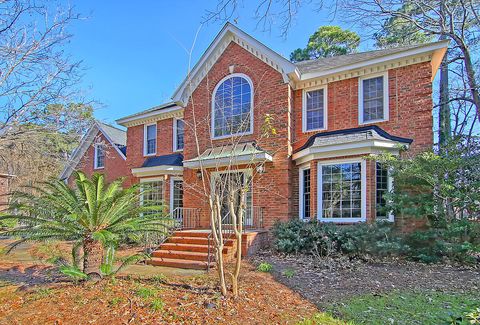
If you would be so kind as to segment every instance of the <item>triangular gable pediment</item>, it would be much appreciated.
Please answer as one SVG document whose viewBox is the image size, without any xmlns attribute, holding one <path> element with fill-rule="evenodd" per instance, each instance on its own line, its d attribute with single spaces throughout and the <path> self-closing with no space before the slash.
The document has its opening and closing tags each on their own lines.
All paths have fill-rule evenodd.
<svg viewBox="0 0 480 325">
<path fill-rule="evenodd" d="M 230 23 L 227 23 L 207 49 L 200 59 L 180 85 L 172 96 L 173 101 L 183 106 L 188 102 L 188 98 L 200 83 L 228 46 L 232 42 L 237 44 L 282 74 L 285 82 L 289 82 L 289 74 L 296 72 L 296 66 L 291 62 L 279 54 L 269 48 L 254 38 Z"/>
</svg>

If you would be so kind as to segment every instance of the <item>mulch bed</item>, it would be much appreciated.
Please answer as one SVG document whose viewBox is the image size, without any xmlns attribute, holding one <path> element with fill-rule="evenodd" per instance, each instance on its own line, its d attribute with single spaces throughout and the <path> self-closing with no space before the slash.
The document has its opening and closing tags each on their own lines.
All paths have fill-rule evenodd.
<svg viewBox="0 0 480 325">
<path fill-rule="evenodd" d="M 480 269 L 446 265 L 429 265 L 401 260 L 389 260 L 368 262 L 343 258 L 317 260 L 311 256 L 290 256 L 281 255 L 270 252 L 265 252 L 252 258 L 253 264 L 257 265 L 262 262 L 267 262 L 273 265 L 272 274 L 276 280 L 299 293 L 305 298 L 322 309 L 334 303 L 339 303 L 351 297 L 366 294 L 380 294 L 395 290 L 435 290 L 445 292 L 480 292 Z M 285 270 L 290 270 L 287 274 L 293 270 L 294 276 L 286 276 Z"/>
<path fill-rule="evenodd" d="M 294 324 L 305 317 L 309 317 L 318 311 L 316 307 L 288 288 L 274 280 L 271 275 L 259 272 L 246 261 L 241 281 L 240 295 L 237 299 L 220 297 L 216 284 L 216 273 L 187 277 L 168 277 L 165 282 L 152 279 L 121 278 L 114 281 L 103 280 L 95 284 L 89 283 L 76 285 L 70 284 L 56 285 L 47 291 L 48 285 L 40 286 L 40 290 L 30 290 L 26 291 L 4 287 L 0 291 L 0 324 L 120 324 L 214 324 Z M 154 296 L 146 298 L 139 295 L 138 290 L 146 287 L 155 290 Z M 151 305 L 154 298 L 161 299 L 165 305 L 161 310 L 153 310 Z"/>
</svg>

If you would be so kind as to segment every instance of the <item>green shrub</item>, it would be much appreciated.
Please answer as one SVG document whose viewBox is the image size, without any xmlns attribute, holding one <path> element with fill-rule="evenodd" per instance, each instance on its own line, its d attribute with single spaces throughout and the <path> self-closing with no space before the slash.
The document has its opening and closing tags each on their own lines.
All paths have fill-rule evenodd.
<svg viewBox="0 0 480 325">
<path fill-rule="evenodd" d="M 293 220 L 283 223 L 277 223 L 272 231 L 275 237 L 274 244 L 278 251 L 286 253 L 298 253 L 311 254 L 319 256 L 328 256 L 337 254 L 358 255 L 363 255 L 367 254 L 376 255 L 391 255 L 395 253 L 402 252 L 406 249 L 400 241 L 398 235 L 394 232 L 391 224 L 387 223 L 363 224 L 359 224 L 348 226 L 338 226 L 328 223 L 320 223 L 315 221 L 309 222 L 305 222 L 298 220 Z"/>
<path fill-rule="evenodd" d="M 477 263 L 477 256 L 480 251 L 480 224 L 466 220 L 453 221 L 440 227 L 417 231 L 406 235 L 396 231 L 393 224 L 385 222 L 369 224 L 364 223 L 345 226 L 315 222 L 304 222 L 297 219 L 282 223 L 277 223 L 273 230 L 275 247 L 278 251 L 289 254 L 296 253 L 309 254 L 320 257 L 340 255 L 347 255 L 353 257 L 360 257 L 368 255 L 381 257 L 390 256 L 403 256 L 410 259 L 426 263 L 433 263 L 448 260 L 463 263 Z"/>
<path fill-rule="evenodd" d="M 264 262 L 263 262 L 259 264 L 257 268 L 258 271 L 267 273 L 272 271 L 273 267 L 271 264 Z"/>
</svg>

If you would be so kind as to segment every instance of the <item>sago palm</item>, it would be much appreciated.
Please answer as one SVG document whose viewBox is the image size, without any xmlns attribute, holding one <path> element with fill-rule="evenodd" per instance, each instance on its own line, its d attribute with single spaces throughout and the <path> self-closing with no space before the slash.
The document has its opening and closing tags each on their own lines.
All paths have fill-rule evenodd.
<svg viewBox="0 0 480 325">
<path fill-rule="evenodd" d="M 1 234 L 19 238 L 12 247 L 22 242 L 29 241 L 42 241 L 57 240 L 74 242 L 73 255 L 83 247 L 83 272 L 88 275 L 100 274 L 99 269 L 102 262 L 104 247 L 117 244 L 129 235 L 164 232 L 171 225 L 171 221 L 163 212 L 163 206 L 146 202 L 140 203 L 140 196 L 150 189 L 133 186 L 126 189 L 122 189 L 122 179 L 118 179 L 110 184 L 106 184 L 104 176 L 100 174 L 94 174 L 90 179 L 80 172 L 75 172 L 75 179 L 76 187 L 72 188 L 60 180 L 52 181 L 31 189 L 31 193 L 21 192 L 15 193 L 11 210 L 16 212 L 9 215 L 0 216 L 0 220 L 11 219 L 18 219 L 18 226 Z"/>
</svg>

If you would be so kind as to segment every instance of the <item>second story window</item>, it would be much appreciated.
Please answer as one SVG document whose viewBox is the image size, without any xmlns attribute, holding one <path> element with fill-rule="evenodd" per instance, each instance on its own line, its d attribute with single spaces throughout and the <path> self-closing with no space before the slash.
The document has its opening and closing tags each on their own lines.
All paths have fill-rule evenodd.
<svg viewBox="0 0 480 325">
<path fill-rule="evenodd" d="M 384 121 L 388 120 L 388 74 L 386 73 L 380 75 L 364 77 L 359 79 L 359 122 L 360 124 Z"/>
<path fill-rule="evenodd" d="M 156 123 L 154 124 L 145 125 L 144 134 L 144 155 L 155 155 L 156 153 Z"/>
<path fill-rule="evenodd" d="M 99 169 L 104 168 L 105 164 L 105 147 L 103 144 L 97 143 L 94 147 L 95 150 L 94 155 L 94 169 Z"/>
<path fill-rule="evenodd" d="M 253 131 L 253 88 L 251 80 L 246 76 L 242 74 L 232 74 L 223 79 L 215 88 L 213 93 L 212 116 L 212 133 L 214 138 L 219 138 L 250 133 Z"/>
<path fill-rule="evenodd" d="M 326 87 L 312 90 L 306 90 L 304 91 L 302 115 L 303 127 L 303 132 L 319 130 L 326 129 L 326 104 L 327 100 L 326 93 Z"/>
<path fill-rule="evenodd" d="M 173 136 L 174 138 L 173 149 L 174 151 L 178 151 L 183 150 L 184 144 L 184 121 L 180 119 L 174 119 L 174 132 Z"/>
</svg>

